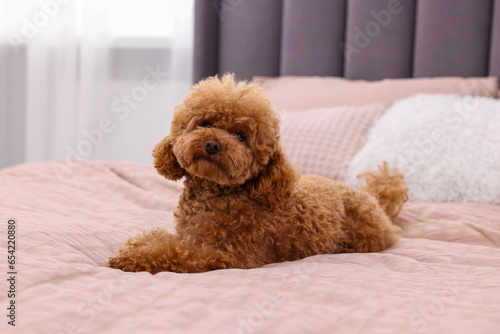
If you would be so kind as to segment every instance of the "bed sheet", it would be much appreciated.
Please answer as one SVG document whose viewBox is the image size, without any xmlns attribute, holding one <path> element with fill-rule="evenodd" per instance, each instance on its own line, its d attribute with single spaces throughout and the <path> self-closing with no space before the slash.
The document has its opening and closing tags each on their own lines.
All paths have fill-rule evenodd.
<svg viewBox="0 0 500 334">
<path fill-rule="evenodd" d="M 0 245 L 3 273 L 7 274 L 7 223 L 10 217 L 16 220 L 16 327 L 9 326 L 7 315 L 9 281 L 1 279 L 0 302 L 3 310 L 1 328 L 22 333 L 361 333 L 498 333 L 500 329 L 500 206 L 462 203 L 408 203 L 400 216 L 404 229 L 401 240 L 390 249 L 379 253 L 319 255 L 297 261 L 272 264 L 249 270 L 222 270 L 199 274 L 149 273 L 127 273 L 105 267 L 107 261 L 132 235 L 154 227 L 163 227 L 173 232 L 174 224 L 172 213 L 183 183 L 168 181 L 158 175 L 152 166 L 127 162 L 89 161 L 72 163 L 56 162 L 23 165 L 0 171 L 0 216 L 3 228 Z"/>
</svg>

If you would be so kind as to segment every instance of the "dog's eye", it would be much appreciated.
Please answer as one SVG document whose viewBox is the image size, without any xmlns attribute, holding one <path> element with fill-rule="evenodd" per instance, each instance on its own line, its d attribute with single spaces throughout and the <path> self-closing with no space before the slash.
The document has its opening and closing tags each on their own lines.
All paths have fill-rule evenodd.
<svg viewBox="0 0 500 334">
<path fill-rule="evenodd" d="M 238 138 L 238 140 L 242 142 L 246 140 L 246 137 L 240 132 L 234 132 L 236 133 L 231 133 Z"/>
<path fill-rule="evenodd" d="M 199 126 L 205 128 L 209 128 L 213 127 L 212 123 L 207 121 L 203 121 Z"/>
</svg>

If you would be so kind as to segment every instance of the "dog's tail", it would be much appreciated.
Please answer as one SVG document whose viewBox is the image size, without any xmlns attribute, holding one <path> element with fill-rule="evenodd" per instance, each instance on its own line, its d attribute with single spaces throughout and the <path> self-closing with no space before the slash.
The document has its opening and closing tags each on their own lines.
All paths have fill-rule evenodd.
<svg viewBox="0 0 500 334">
<path fill-rule="evenodd" d="M 408 199 L 408 190 L 402 173 L 395 171 L 391 171 L 387 162 L 383 162 L 383 164 L 378 168 L 378 172 L 374 171 L 368 171 L 357 176 L 364 181 L 365 185 L 360 188 L 363 189 L 377 198 L 381 206 L 392 221 L 401 212 L 403 205 Z"/>
</svg>

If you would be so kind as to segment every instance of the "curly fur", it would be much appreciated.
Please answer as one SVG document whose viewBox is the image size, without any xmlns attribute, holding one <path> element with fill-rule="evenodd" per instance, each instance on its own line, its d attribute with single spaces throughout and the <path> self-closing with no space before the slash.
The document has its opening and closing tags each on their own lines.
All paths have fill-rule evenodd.
<svg viewBox="0 0 500 334">
<path fill-rule="evenodd" d="M 279 117 L 260 87 L 254 83 L 236 82 L 232 75 L 209 78 L 196 85 L 175 111 L 170 135 L 157 144 L 153 152 L 155 166 L 160 174 L 171 180 L 177 180 L 184 176 L 184 189 L 174 214 L 177 222 L 175 236 L 159 228 L 130 239 L 116 257 L 110 258 L 108 266 L 126 271 L 147 271 L 154 274 L 161 271 L 196 272 L 228 268 L 255 268 L 269 263 L 295 260 L 317 254 L 348 252 L 368 252 L 384 250 L 398 241 L 401 228 L 392 223 L 406 198 L 406 188 L 401 174 L 390 172 L 387 165 L 382 166 L 379 173 L 370 172 L 364 175 L 367 185 L 363 190 L 354 189 L 340 183 L 314 175 L 298 176 L 282 149 L 279 140 Z M 221 148 L 216 154 L 208 154 L 204 145 L 209 141 L 217 141 Z"/>
<path fill-rule="evenodd" d="M 395 172 L 391 172 L 389 168 L 388 163 L 384 161 L 383 165 L 379 166 L 379 172 L 368 171 L 357 176 L 358 178 L 363 179 L 366 184 L 361 189 L 365 190 L 377 198 L 380 205 L 391 219 L 396 218 L 402 210 L 404 202 L 408 201 L 408 197 L 407 195 L 408 189 L 405 184 L 404 178 L 402 173 Z"/>
</svg>

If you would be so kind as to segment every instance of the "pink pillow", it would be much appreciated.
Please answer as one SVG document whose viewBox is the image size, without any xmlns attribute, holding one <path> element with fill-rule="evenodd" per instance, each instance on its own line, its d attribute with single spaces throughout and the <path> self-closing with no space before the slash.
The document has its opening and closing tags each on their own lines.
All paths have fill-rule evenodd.
<svg viewBox="0 0 500 334">
<path fill-rule="evenodd" d="M 303 174 L 316 174 L 328 178 L 343 182 L 346 169 L 355 154 L 360 148 L 367 131 L 378 117 L 384 112 L 385 108 L 383 104 L 378 103 L 359 107 L 340 107 L 287 112 L 282 112 L 281 129 L 281 140 L 285 151 L 298 171 Z"/>
<path fill-rule="evenodd" d="M 498 97 L 498 82 L 496 77 L 477 78 L 442 77 L 436 78 L 387 79 L 379 81 L 351 80 L 335 77 L 304 77 L 284 76 L 282 77 L 254 77 L 254 81 L 260 84 L 270 98 L 272 105 L 280 111 L 340 106 L 344 105 L 357 106 L 378 102 L 389 104 L 398 99 L 418 93 L 456 93 L 464 95 L 476 95 L 490 97 Z"/>
</svg>

